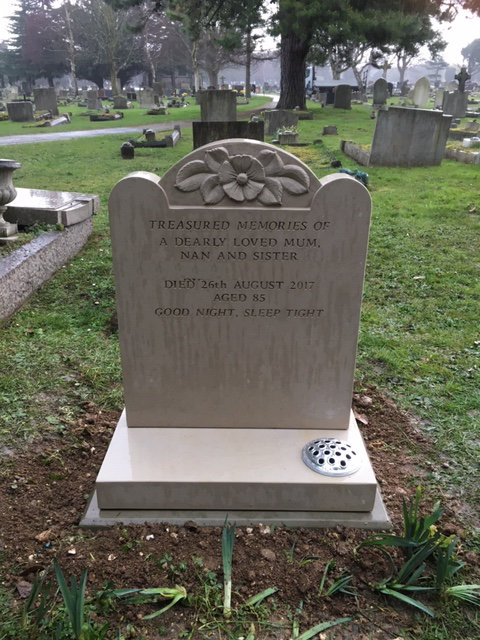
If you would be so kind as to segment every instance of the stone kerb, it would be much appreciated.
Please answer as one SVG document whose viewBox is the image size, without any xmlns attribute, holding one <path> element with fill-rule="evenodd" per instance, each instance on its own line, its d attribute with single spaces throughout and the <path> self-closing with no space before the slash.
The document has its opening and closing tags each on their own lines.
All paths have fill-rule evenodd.
<svg viewBox="0 0 480 640">
<path fill-rule="evenodd" d="M 195 150 L 160 178 L 152 173 L 134 173 L 119 182 L 112 192 L 109 206 L 128 427 L 163 427 L 279 429 L 348 429 L 370 212 L 370 194 L 358 181 L 342 174 L 320 180 L 294 156 L 273 146 L 250 140 L 225 140 Z"/>
</svg>

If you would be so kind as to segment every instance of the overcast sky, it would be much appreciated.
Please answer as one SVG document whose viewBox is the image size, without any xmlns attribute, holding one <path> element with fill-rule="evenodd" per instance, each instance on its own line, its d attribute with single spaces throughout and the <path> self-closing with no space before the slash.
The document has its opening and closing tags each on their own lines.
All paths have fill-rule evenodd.
<svg viewBox="0 0 480 640">
<path fill-rule="evenodd" d="M 444 39 L 448 42 L 448 46 L 444 52 L 443 56 L 447 62 L 453 65 L 460 65 L 462 62 L 461 49 L 477 38 L 480 38 L 480 16 L 474 16 L 468 12 L 462 11 L 450 25 L 442 25 L 440 28 L 443 34 Z M 12 15 L 16 8 L 16 0 L 0 0 L 0 42 L 8 38 L 8 16 Z"/>
</svg>

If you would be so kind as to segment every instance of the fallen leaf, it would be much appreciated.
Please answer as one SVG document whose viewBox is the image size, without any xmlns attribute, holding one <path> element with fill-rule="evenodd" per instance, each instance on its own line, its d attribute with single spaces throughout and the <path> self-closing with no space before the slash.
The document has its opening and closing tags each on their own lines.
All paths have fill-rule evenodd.
<svg viewBox="0 0 480 640">
<path fill-rule="evenodd" d="M 52 530 L 48 529 L 43 531 L 37 535 L 35 536 L 35 540 L 42 543 L 47 542 L 49 541 L 53 534 Z"/>
<path fill-rule="evenodd" d="M 368 425 L 368 418 L 364 415 L 366 414 L 361 414 L 355 411 L 354 410 L 354 415 L 356 420 L 364 425 Z"/>
</svg>

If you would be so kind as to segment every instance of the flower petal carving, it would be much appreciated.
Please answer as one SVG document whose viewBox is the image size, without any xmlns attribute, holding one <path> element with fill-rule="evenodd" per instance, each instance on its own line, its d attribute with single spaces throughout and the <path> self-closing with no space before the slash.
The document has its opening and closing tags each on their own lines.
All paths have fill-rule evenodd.
<svg viewBox="0 0 480 640">
<path fill-rule="evenodd" d="M 243 188 L 245 199 L 249 201 L 254 199 L 257 197 L 264 187 L 264 182 L 258 182 L 253 180 L 249 180 L 249 182 Z"/>
<path fill-rule="evenodd" d="M 219 183 L 218 175 L 211 175 L 203 181 L 200 187 L 200 192 L 205 204 L 216 204 L 222 200 L 225 195 L 225 193 L 222 187 Z"/>
<path fill-rule="evenodd" d="M 280 181 L 287 192 L 294 195 L 302 194 L 308 192 L 310 181 L 308 174 L 300 167 L 293 165 L 285 165 L 279 176 Z"/>
<path fill-rule="evenodd" d="M 211 172 L 217 172 L 222 164 L 229 159 L 229 155 L 227 150 L 223 147 L 216 147 L 215 149 L 209 150 L 205 152 L 205 163 Z"/>
<path fill-rule="evenodd" d="M 237 173 L 233 167 L 229 160 L 223 162 L 218 171 L 219 182 L 222 184 L 226 184 L 231 182 L 236 179 Z"/>
<path fill-rule="evenodd" d="M 208 177 L 211 173 L 204 162 L 199 160 L 194 160 L 184 165 L 179 171 L 176 178 L 175 187 L 182 191 L 187 192 L 194 191 L 199 189 L 204 179 Z"/>
<path fill-rule="evenodd" d="M 267 176 L 272 176 L 277 175 L 283 170 L 284 164 L 277 152 L 266 149 L 260 152 L 258 159 L 263 166 Z"/>
<path fill-rule="evenodd" d="M 283 192 L 283 187 L 279 179 L 275 178 L 267 177 L 265 180 L 265 185 L 263 189 L 258 196 L 258 201 L 265 205 L 280 205 L 282 200 Z"/>
<path fill-rule="evenodd" d="M 235 181 L 231 181 L 231 182 L 223 184 L 223 189 L 228 196 L 232 199 L 238 202 L 242 202 L 245 200 L 244 189 Z"/>
<path fill-rule="evenodd" d="M 216 147 L 205 152 L 203 160 L 194 160 L 184 165 L 177 173 L 175 187 L 184 192 L 199 190 L 205 204 L 210 205 L 219 203 L 225 196 L 237 202 L 252 201 L 256 199 L 261 203 L 268 206 L 281 204 L 284 192 L 294 195 L 307 193 L 310 186 L 310 178 L 306 171 L 297 165 L 285 164 L 280 156 L 276 151 L 265 149 L 260 152 L 257 159 L 247 153 L 230 156 L 226 147 Z"/>
</svg>

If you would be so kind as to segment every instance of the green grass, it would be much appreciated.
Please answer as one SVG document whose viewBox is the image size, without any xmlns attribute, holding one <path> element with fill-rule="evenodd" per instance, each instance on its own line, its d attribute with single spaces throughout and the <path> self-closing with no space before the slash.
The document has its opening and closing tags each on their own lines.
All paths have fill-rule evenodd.
<svg viewBox="0 0 480 640">
<path fill-rule="evenodd" d="M 456 484 L 461 492 L 473 495 L 476 489 L 472 472 L 478 464 L 478 437 L 476 430 L 480 417 L 479 319 L 480 315 L 479 252 L 480 214 L 474 210 L 478 197 L 478 167 L 445 160 L 440 167 L 408 169 L 398 168 L 369 168 L 373 213 L 358 354 L 357 377 L 361 383 L 375 383 L 403 407 L 421 418 L 424 428 L 433 436 L 437 451 L 453 461 L 449 468 L 436 470 L 432 478 Z M 192 149 L 191 131 L 185 128 L 180 144 L 173 149 L 139 149 L 133 162 L 120 159 L 119 146 L 129 136 L 110 136 L 101 138 L 5 147 L 2 154 L 23 163 L 14 178 L 17 186 L 99 193 L 103 207 L 95 219 L 95 230 L 85 249 L 66 267 L 60 270 L 11 320 L 0 334 L 0 399 L 4 408 L 0 421 L 0 433 L 9 438 L 35 438 L 44 428 L 55 428 L 75 412 L 86 398 L 106 407 L 122 407 L 122 391 L 116 332 L 112 332 L 114 301 L 106 207 L 109 192 L 118 180 L 131 171 L 151 171 L 160 175 Z M 322 139 L 324 143 L 288 149 L 305 161 L 320 177 L 332 173 L 327 149 L 352 170 L 359 167 L 338 151 L 339 139 L 348 138 L 364 144 L 370 141 L 374 126 L 368 106 L 356 106 L 350 111 L 315 108 L 315 121 L 300 121 L 300 140 L 311 142 Z M 321 137 L 321 130 L 325 124 L 337 124 L 339 135 Z"/>
<path fill-rule="evenodd" d="M 196 119 L 200 119 L 200 106 L 195 104 L 195 98 L 186 98 L 190 105 L 184 108 L 168 108 L 168 114 L 163 116 L 159 115 L 155 116 L 147 115 L 147 109 L 139 108 L 138 103 L 134 103 L 134 108 L 122 111 L 124 115 L 123 119 L 107 122 L 91 122 L 89 117 L 81 114 L 94 113 L 76 105 L 59 106 L 59 113 L 72 113 L 71 123 L 54 127 L 44 127 L 32 126 L 33 123 L 20 123 L 8 121 L 0 121 L 0 136 L 45 133 L 82 130 L 101 129 L 135 126 L 146 126 L 154 124 L 171 122 L 173 124 L 179 121 Z M 240 120 L 243 113 L 259 107 L 268 105 L 271 100 L 268 96 L 254 96 L 249 100 L 249 104 L 238 104 L 237 108 Z"/>
</svg>

